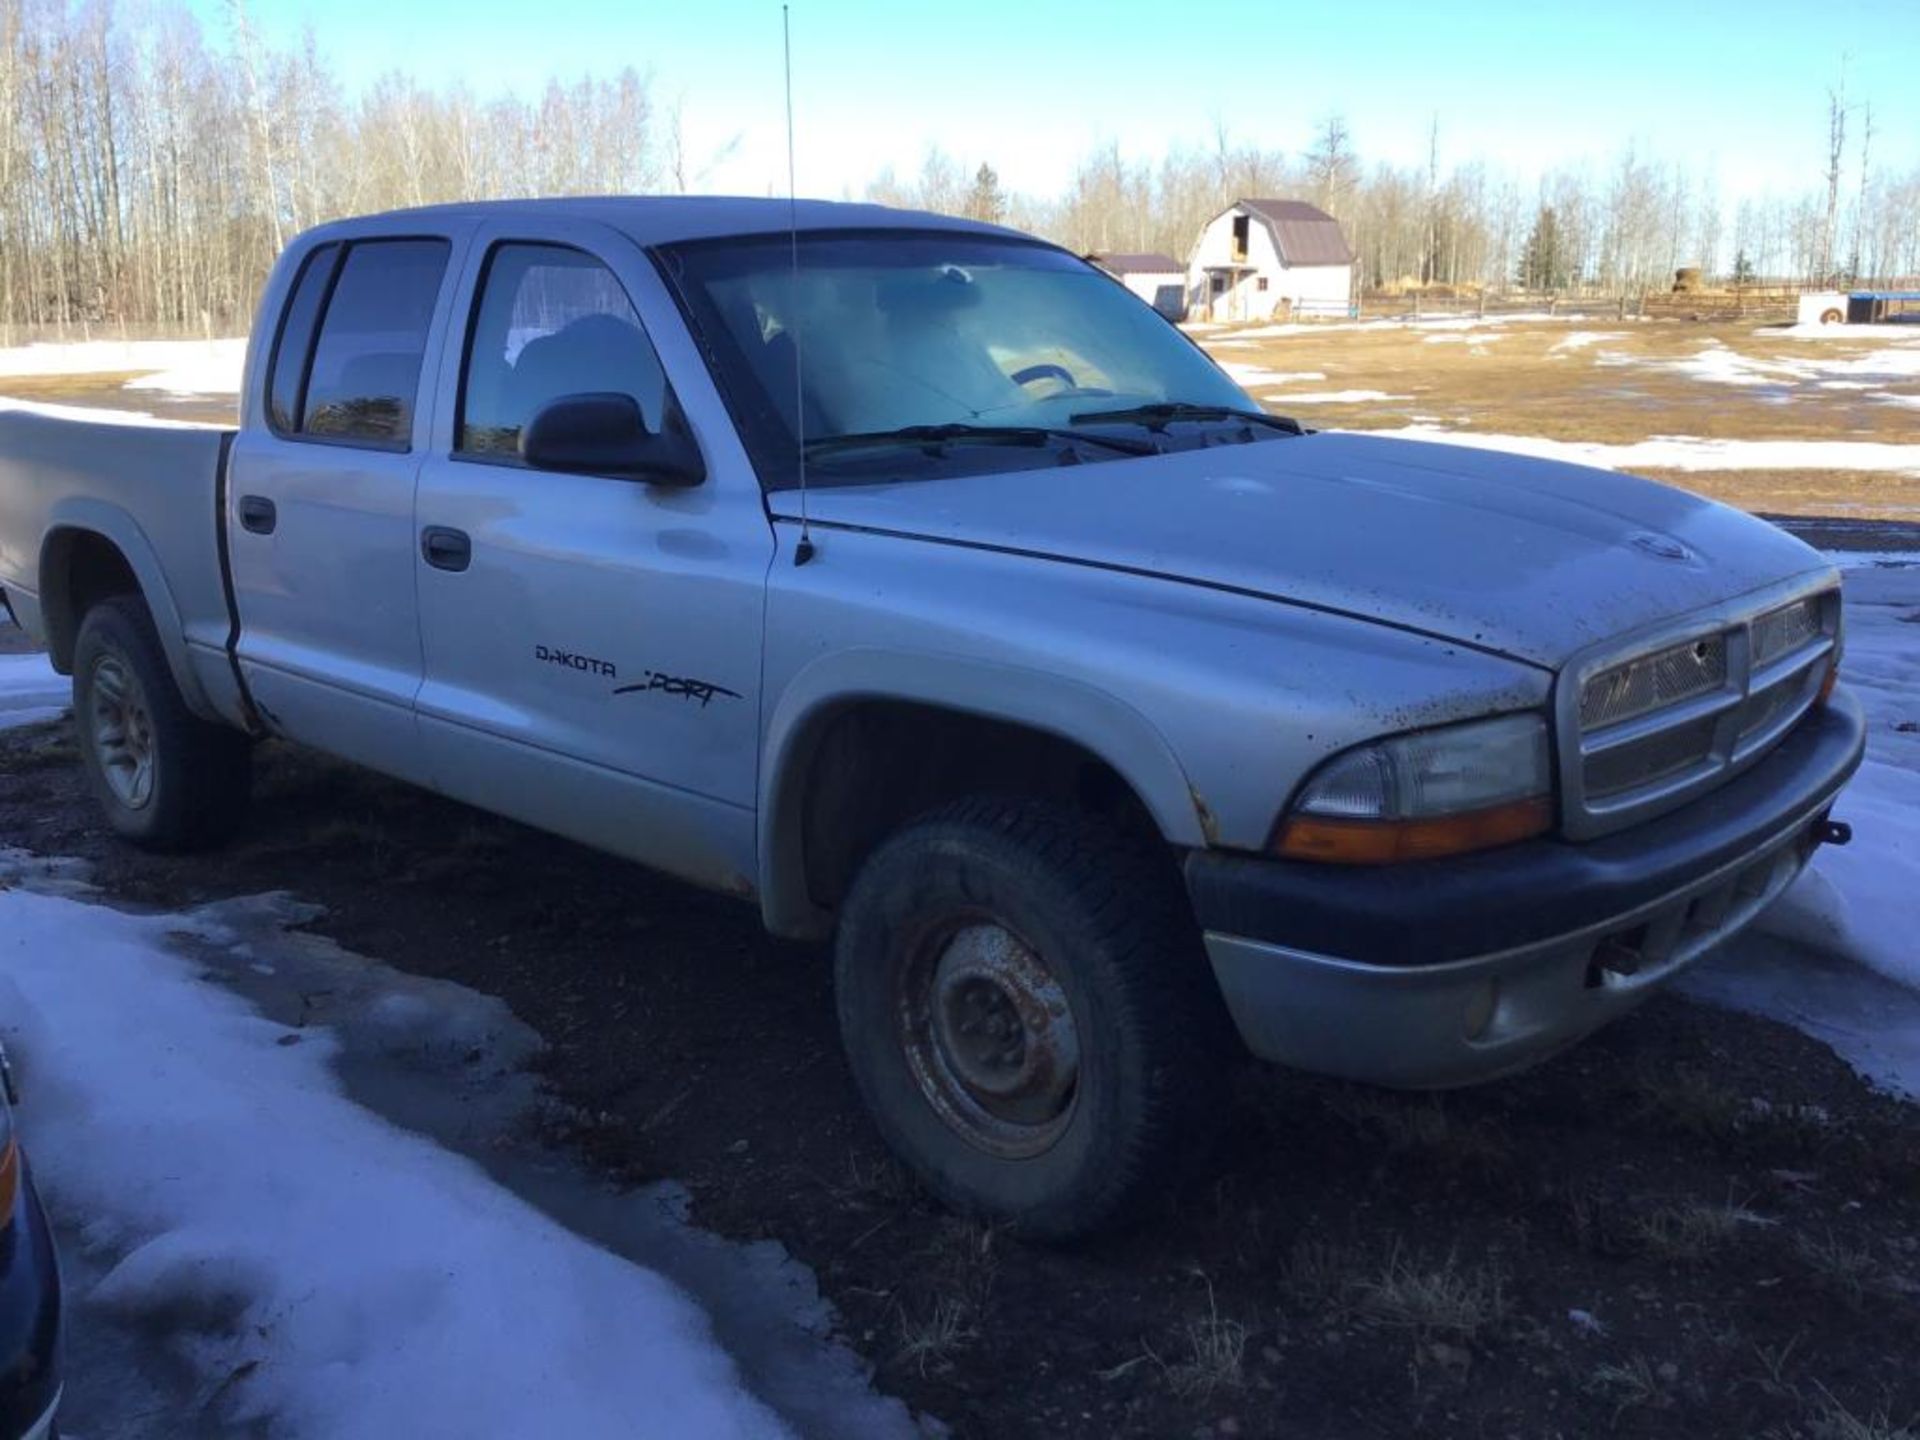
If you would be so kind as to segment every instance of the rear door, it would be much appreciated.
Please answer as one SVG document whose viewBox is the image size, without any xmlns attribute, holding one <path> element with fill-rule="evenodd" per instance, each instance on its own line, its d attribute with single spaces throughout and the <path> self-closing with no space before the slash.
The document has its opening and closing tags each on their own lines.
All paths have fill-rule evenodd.
<svg viewBox="0 0 1920 1440">
<path fill-rule="evenodd" d="M 442 375 L 433 449 L 421 472 L 415 518 L 424 676 L 417 709 L 437 789 L 719 888 L 744 889 L 753 871 L 762 609 L 774 542 L 759 488 L 682 321 L 650 261 L 626 236 L 591 222 L 531 225 L 524 216 L 477 231 L 457 299 L 456 340 Z M 530 469 L 519 459 L 520 430 L 545 402 L 588 391 L 631 395 L 652 431 L 670 423 L 692 435 L 707 467 L 702 484 L 678 490 L 615 475 Z"/>
<path fill-rule="evenodd" d="M 275 731 L 396 775 L 418 779 L 421 765 L 412 708 L 421 677 L 413 506 L 433 382 L 446 324 L 458 236 L 444 233 L 368 234 L 319 244 L 306 255 L 289 286 L 269 359 L 249 381 L 259 387 L 230 457 L 227 519 L 235 595 L 242 625 L 237 655 L 253 698 Z"/>
</svg>

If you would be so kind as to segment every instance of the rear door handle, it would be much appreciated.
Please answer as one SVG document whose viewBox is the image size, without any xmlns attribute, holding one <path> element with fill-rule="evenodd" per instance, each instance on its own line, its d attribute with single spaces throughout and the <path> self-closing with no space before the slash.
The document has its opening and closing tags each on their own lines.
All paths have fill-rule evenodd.
<svg viewBox="0 0 1920 1440">
<path fill-rule="evenodd" d="M 264 535 L 273 533 L 277 524 L 277 510 L 274 502 L 266 497 L 251 495 L 242 495 L 238 502 L 238 514 L 242 527 L 252 533 Z"/>
<path fill-rule="evenodd" d="M 472 555 L 471 539 L 465 532 L 447 527 L 429 526 L 423 529 L 421 537 L 422 556 L 429 565 L 447 571 L 458 572 L 466 570 L 470 564 Z"/>
</svg>

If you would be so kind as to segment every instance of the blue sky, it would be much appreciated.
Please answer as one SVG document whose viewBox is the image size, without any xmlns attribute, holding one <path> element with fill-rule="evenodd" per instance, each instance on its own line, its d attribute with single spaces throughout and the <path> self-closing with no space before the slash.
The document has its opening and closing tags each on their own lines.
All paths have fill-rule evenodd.
<svg viewBox="0 0 1920 1440">
<path fill-rule="evenodd" d="M 910 175 L 931 142 L 970 165 L 991 160 L 1011 188 L 1047 192 L 1061 186 L 1079 155 L 1111 137 L 1130 155 L 1157 155 L 1172 141 L 1206 142 L 1218 119 L 1238 138 L 1299 152 L 1328 110 L 1341 109 L 1366 160 L 1424 164 L 1428 121 L 1439 114 L 1443 164 L 1477 155 L 1524 177 L 1562 159 L 1603 163 L 1628 141 L 1719 174 L 1730 195 L 1816 187 L 1824 164 L 1825 90 L 1849 53 L 1848 90 L 1875 103 L 1875 160 L 1902 172 L 1920 165 L 1920 0 L 1745 0 L 1741 3 L 1514 0 L 1458 5 L 1221 0 L 1086 5 L 1044 0 L 975 0 L 964 6 L 797 0 L 793 12 L 801 191 L 830 196 L 857 189 L 885 164 Z M 633 66 L 653 73 L 660 96 L 682 93 L 689 150 L 708 155 L 737 133 L 739 148 L 703 187 L 756 193 L 785 188 L 778 1 L 756 0 L 661 4 L 621 0 L 247 0 L 256 25 L 276 43 L 295 41 L 306 24 L 350 89 L 397 65 L 435 84 L 462 75 L 475 90 L 537 90 L 547 78 Z M 192 0 L 216 32 L 224 30 L 223 0 Z"/>
</svg>

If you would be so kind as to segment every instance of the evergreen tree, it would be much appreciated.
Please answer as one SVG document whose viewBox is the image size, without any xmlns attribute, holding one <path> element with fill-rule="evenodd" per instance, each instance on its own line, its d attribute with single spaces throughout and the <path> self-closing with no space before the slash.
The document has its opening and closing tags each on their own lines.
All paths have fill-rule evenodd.
<svg viewBox="0 0 1920 1440">
<path fill-rule="evenodd" d="M 1755 278 L 1755 267 L 1744 247 L 1737 254 L 1732 274 L 1732 280 L 1737 285 L 1751 284 Z"/>
<path fill-rule="evenodd" d="M 1565 287 L 1571 280 L 1566 244 L 1555 208 L 1544 203 L 1538 211 L 1523 248 L 1518 279 L 1522 287 L 1529 290 L 1555 290 Z"/>
<path fill-rule="evenodd" d="M 989 223 L 1003 223 L 1007 213 L 1007 203 L 996 172 L 990 164 L 983 162 L 977 171 L 961 212 L 968 218 Z"/>
</svg>

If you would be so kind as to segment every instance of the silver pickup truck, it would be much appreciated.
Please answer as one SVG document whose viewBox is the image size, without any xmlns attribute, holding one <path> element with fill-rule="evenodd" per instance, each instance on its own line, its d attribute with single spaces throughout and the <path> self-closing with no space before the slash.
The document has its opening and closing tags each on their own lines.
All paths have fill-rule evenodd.
<svg viewBox="0 0 1920 1440">
<path fill-rule="evenodd" d="M 864 206 L 712 199 L 591 199 L 436 207 L 327 225 L 294 241 L 265 288 L 234 432 L 0 415 L 0 589 L 72 683 L 83 764 L 111 825 L 132 842 L 168 848 L 215 842 L 243 817 L 253 739 L 281 736 L 743 898 L 776 935 L 833 941 L 839 1019 L 852 1071 L 885 1137 L 945 1202 L 1046 1238 L 1115 1222 L 1209 1133 L 1241 1055 L 1404 1088 L 1461 1085 L 1534 1064 L 1616 1015 L 1755 916 L 1841 828 L 1827 812 L 1863 752 L 1861 711 L 1835 680 L 1842 647 L 1839 577 L 1814 551 L 1758 519 L 1641 479 L 1473 449 L 1310 431 L 1259 408 L 1163 317 L 1070 253 L 995 227 Z"/>
</svg>

